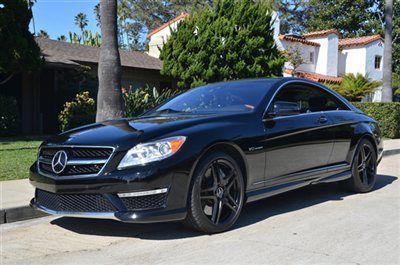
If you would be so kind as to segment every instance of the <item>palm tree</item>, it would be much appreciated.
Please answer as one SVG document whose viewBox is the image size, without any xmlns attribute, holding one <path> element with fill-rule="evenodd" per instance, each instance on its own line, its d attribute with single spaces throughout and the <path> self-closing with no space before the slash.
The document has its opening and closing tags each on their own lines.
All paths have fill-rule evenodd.
<svg viewBox="0 0 400 265">
<path fill-rule="evenodd" d="M 100 3 L 96 4 L 93 10 L 93 11 L 95 15 L 96 20 L 96 24 L 99 28 L 100 26 L 100 4 L 98 4 Z"/>
<path fill-rule="evenodd" d="M 61 35 L 56 39 L 59 41 L 65 41 L 63 42 L 67 41 L 67 39 L 65 35 Z"/>
<path fill-rule="evenodd" d="M 100 0 L 100 7 L 101 31 L 102 38 L 98 68 L 99 86 L 97 100 L 96 122 L 122 117 L 124 113 L 124 108 L 121 90 L 121 68 L 120 57 L 118 48 L 117 27 L 117 0 Z"/>
<path fill-rule="evenodd" d="M 331 85 L 329 86 L 335 90 L 343 96 L 350 101 L 357 102 L 355 101 L 360 101 L 367 95 L 373 92 L 377 88 L 383 84 L 379 81 L 369 80 L 368 76 L 364 76 L 359 73 L 356 75 L 352 74 L 346 74 L 343 79 L 340 85 Z"/>
<path fill-rule="evenodd" d="M 45 38 L 49 38 L 49 36 L 47 32 L 48 31 L 42 30 L 41 30 L 37 33 L 37 37 Z"/>
<path fill-rule="evenodd" d="M 382 99 L 383 102 L 390 102 L 393 100 L 392 77 L 392 41 L 393 35 L 392 37 L 393 27 L 393 0 L 386 0 L 385 3 L 385 43 L 384 47 L 383 70 L 383 76 Z"/>
<path fill-rule="evenodd" d="M 74 21 L 75 19 L 75 23 L 81 30 L 83 43 L 85 41 L 84 36 L 84 30 L 88 24 L 88 20 L 86 14 L 85 14 L 81 12 L 76 15 Z"/>
</svg>

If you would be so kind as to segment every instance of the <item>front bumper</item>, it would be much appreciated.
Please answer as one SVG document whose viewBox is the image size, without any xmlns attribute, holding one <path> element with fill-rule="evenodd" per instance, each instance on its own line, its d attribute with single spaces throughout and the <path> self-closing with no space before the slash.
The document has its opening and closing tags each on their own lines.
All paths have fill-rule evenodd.
<svg viewBox="0 0 400 265">
<path fill-rule="evenodd" d="M 144 223 L 172 221 L 183 220 L 186 216 L 186 209 L 187 193 L 189 185 L 189 176 L 190 170 L 183 167 L 176 167 L 172 170 L 163 169 L 163 167 L 152 167 L 128 170 L 111 172 L 101 176 L 82 178 L 75 178 L 72 176 L 68 178 L 62 178 L 50 177 L 42 175 L 38 172 L 36 164 L 31 167 L 30 174 L 30 183 L 36 187 L 36 195 L 31 201 L 31 206 L 41 211 L 54 215 L 89 218 L 96 218 L 113 219 L 125 222 Z M 37 198 L 38 191 L 57 196 L 73 196 L 71 198 L 83 196 L 99 196 L 114 207 L 110 209 L 106 208 L 91 210 L 91 207 L 64 207 L 61 202 L 47 204 Z M 131 205 L 129 206 L 119 194 L 124 193 L 133 193 L 140 194 L 160 189 L 167 189 L 165 203 L 149 209 L 142 207 L 138 209 Z M 81 205 L 78 200 L 72 199 L 73 202 Z"/>
<path fill-rule="evenodd" d="M 174 221 L 183 220 L 186 216 L 186 209 L 184 208 L 172 210 L 154 210 L 132 211 L 103 212 L 80 212 L 58 211 L 47 208 L 44 206 L 37 203 L 34 197 L 30 203 L 31 207 L 51 215 L 57 215 L 66 217 L 89 218 L 111 219 L 120 221 L 124 222 L 139 223 L 148 223 L 159 222 Z"/>
</svg>

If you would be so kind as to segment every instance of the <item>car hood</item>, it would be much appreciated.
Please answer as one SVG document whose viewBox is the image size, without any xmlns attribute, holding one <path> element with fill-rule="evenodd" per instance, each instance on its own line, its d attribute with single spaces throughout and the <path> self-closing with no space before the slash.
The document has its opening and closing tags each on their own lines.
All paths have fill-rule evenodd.
<svg viewBox="0 0 400 265">
<path fill-rule="evenodd" d="M 51 138 L 44 142 L 45 145 L 77 145 L 100 146 L 111 146 L 122 149 L 131 147 L 137 143 L 160 137 L 166 134 L 205 122 L 209 123 L 215 121 L 225 118 L 228 115 L 183 115 L 171 116 L 159 116 L 132 118 L 107 121 L 88 125 L 71 130 Z"/>
</svg>

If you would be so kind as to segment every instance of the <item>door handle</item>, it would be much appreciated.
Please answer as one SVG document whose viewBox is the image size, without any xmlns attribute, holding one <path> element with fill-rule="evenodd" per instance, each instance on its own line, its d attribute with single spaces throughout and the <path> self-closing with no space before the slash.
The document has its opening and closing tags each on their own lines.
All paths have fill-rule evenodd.
<svg viewBox="0 0 400 265">
<path fill-rule="evenodd" d="M 321 116 L 320 118 L 319 116 L 318 123 L 322 124 L 328 122 L 328 120 L 326 116 Z"/>
</svg>

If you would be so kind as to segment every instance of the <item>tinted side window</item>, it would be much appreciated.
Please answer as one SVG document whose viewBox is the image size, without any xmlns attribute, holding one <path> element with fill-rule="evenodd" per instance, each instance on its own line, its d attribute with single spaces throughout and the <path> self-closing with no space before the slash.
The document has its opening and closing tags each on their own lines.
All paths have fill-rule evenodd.
<svg viewBox="0 0 400 265">
<path fill-rule="evenodd" d="M 294 103 L 298 105 L 300 109 L 300 113 L 317 112 L 321 111 L 342 110 L 348 110 L 347 106 L 334 96 L 320 88 L 311 86 L 297 85 L 289 85 L 289 86 L 282 88 L 274 98 L 273 103 L 277 102 L 277 101 Z M 270 109 L 273 108 L 274 104 L 271 104 Z"/>
</svg>

